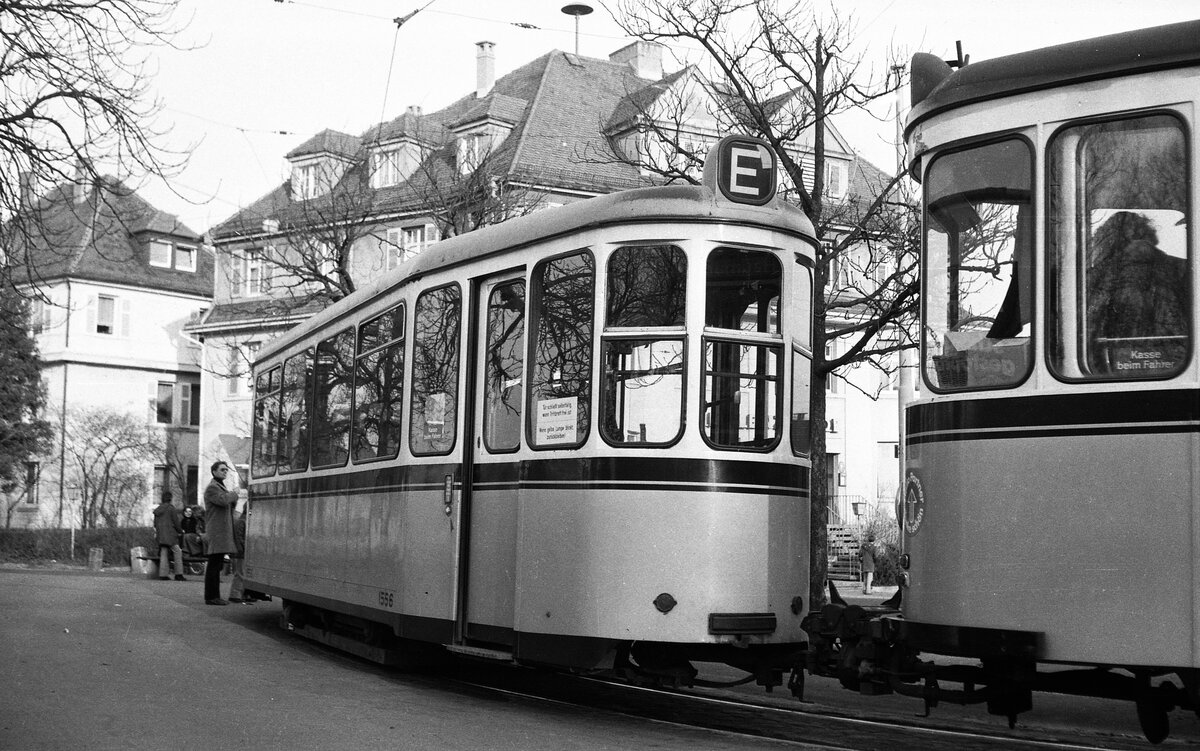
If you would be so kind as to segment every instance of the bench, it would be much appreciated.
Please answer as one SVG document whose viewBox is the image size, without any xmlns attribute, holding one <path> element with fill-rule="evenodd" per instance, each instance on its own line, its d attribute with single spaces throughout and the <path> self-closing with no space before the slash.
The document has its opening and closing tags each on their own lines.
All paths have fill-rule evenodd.
<svg viewBox="0 0 1200 751">
<path fill-rule="evenodd" d="M 182 561 L 185 574 L 198 576 L 204 574 L 207 561 L 206 557 L 183 554 Z M 145 566 L 147 577 L 158 578 L 158 565 L 160 559 L 158 555 L 137 555 L 136 560 L 145 561 L 149 564 Z M 173 568 L 173 555 L 168 554 L 169 566 Z"/>
</svg>

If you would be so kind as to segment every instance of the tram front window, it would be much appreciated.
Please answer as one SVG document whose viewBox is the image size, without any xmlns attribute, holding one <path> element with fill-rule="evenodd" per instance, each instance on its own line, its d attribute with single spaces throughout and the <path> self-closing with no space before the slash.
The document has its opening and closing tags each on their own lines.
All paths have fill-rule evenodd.
<svg viewBox="0 0 1200 751">
<path fill-rule="evenodd" d="M 1170 377 L 1180 372 L 1189 358 L 1191 338 L 1188 257 L 1188 157 L 1182 123 L 1170 115 L 1157 115 L 1068 127 L 1055 135 L 1050 145 L 1048 276 L 1051 287 L 1049 319 L 1051 368 L 1065 379 L 1118 380 Z"/>
<path fill-rule="evenodd" d="M 927 381 L 938 390 L 976 389 L 1014 386 L 1024 380 L 1031 367 L 1031 327 L 1033 227 L 1032 196 L 1032 152 L 1025 140 L 1011 139 L 945 154 L 934 159 L 925 178 L 925 277 L 924 370 Z"/>
</svg>

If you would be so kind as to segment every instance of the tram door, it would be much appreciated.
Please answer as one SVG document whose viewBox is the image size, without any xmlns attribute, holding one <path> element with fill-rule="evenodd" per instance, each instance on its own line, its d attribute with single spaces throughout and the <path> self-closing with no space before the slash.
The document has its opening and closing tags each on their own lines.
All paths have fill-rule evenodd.
<svg viewBox="0 0 1200 751">
<path fill-rule="evenodd" d="M 517 530 L 518 466 L 515 455 L 521 443 L 524 383 L 525 335 L 525 280 L 521 271 L 479 282 L 474 315 L 474 346 L 473 432 L 465 458 L 471 490 L 464 524 L 466 572 L 460 579 L 465 588 L 460 615 L 463 636 L 469 641 L 511 646 L 513 641 Z"/>
</svg>

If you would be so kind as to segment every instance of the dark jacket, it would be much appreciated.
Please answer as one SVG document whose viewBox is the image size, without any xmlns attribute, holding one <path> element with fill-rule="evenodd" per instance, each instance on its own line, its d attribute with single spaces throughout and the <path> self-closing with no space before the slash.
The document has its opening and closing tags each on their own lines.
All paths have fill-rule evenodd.
<svg viewBox="0 0 1200 751">
<path fill-rule="evenodd" d="M 154 524 L 157 544 L 172 546 L 180 544 L 182 529 L 180 512 L 169 502 L 163 502 L 153 510 Z"/>
<path fill-rule="evenodd" d="M 206 555 L 234 554 L 237 552 L 233 532 L 233 517 L 238 498 L 238 492 L 226 490 L 223 484 L 214 477 L 206 489 L 204 495 L 205 511 Z"/>
</svg>

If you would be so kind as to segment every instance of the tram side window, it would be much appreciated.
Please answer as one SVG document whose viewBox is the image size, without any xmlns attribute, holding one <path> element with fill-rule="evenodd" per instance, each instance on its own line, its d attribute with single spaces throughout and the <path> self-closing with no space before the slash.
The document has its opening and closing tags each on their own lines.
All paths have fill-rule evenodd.
<svg viewBox="0 0 1200 751">
<path fill-rule="evenodd" d="M 540 263 L 534 270 L 531 310 L 535 320 L 529 393 L 528 441 L 534 448 L 567 448 L 582 445 L 590 428 L 590 410 L 594 313 L 594 258 L 587 250 Z"/>
<path fill-rule="evenodd" d="M 1014 387 L 1026 378 L 1032 366 L 1031 347 L 1033 245 L 1032 150 L 1026 141 L 1014 138 L 936 156 L 925 178 L 924 293 L 925 299 L 924 344 L 926 381 L 938 391 Z"/>
<path fill-rule="evenodd" d="M 792 354 L 792 403 L 790 424 L 792 448 L 794 454 L 808 456 L 811 452 L 811 357 L 799 348 L 794 348 Z"/>
<path fill-rule="evenodd" d="M 405 358 L 404 341 L 405 307 L 398 306 L 366 322 L 359 327 L 355 380 L 355 412 L 353 426 L 353 453 L 355 462 L 384 458 L 394 458 L 399 450 L 403 411 L 403 383 Z"/>
<path fill-rule="evenodd" d="M 1188 221 L 1189 158 L 1183 124 L 1171 115 L 1157 115 L 1070 127 L 1056 133 L 1049 146 L 1050 210 L 1048 225 L 1050 296 L 1050 365 L 1057 374 L 1068 379 L 1119 380 L 1170 377 L 1182 371 L 1190 356 L 1192 338 Z"/>
<path fill-rule="evenodd" d="M 280 368 L 276 367 L 258 375 L 255 384 L 255 406 L 253 431 L 252 474 L 255 478 L 269 477 L 275 473 L 277 464 L 278 434 L 280 407 Z"/>
<path fill-rule="evenodd" d="M 726 448 L 769 449 L 778 443 L 780 429 L 781 391 L 779 384 L 781 373 L 782 340 L 780 336 L 779 303 L 782 286 L 782 269 L 778 259 L 770 253 L 719 247 L 709 255 L 706 272 L 706 292 L 704 354 L 703 430 L 705 439 L 713 446 Z"/>
<path fill-rule="evenodd" d="M 309 408 L 312 402 L 313 349 L 309 349 L 288 359 L 284 362 L 281 389 L 281 406 L 279 440 L 279 463 L 281 471 L 298 471 L 307 469 L 309 457 Z"/>
<path fill-rule="evenodd" d="M 354 333 L 352 329 L 348 329 L 320 342 L 316 350 L 313 423 L 312 463 L 314 467 L 331 466 L 341 466 L 345 464 L 349 454 L 352 378 L 354 355 Z"/>
<path fill-rule="evenodd" d="M 453 448 L 456 438 L 461 307 L 461 292 L 456 284 L 426 291 L 418 298 L 414 312 L 414 341 L 410 415 L 410 449 L 414 455 L 446 454 Z"/>
<path fill-rule="evenodd" d="M 680 335 L 647 337 L 606 337 L 603 344 L 603 364 L 601 431 L 608 443 L 632 445 L 663 445 L 677 440 L 683 428 L 684 340 L 681 334 L 685 321 L 687 258 L 682 249 L 671 245 L 621 247 L 615 250 L 608 261 L 606 299 L 608 331 L 634 328 L 677 329 Z"/>
<path fill-rule="evenodd" d="M 512 451 L 520 447 L 524 361 L 525 305 L 525 281 L 515 281 L 495 286 L 489 295 L 487 315 L 487 348 L 485 372 L 484 417 L 484 439 L 487 449 L 492 452 Z"/>
</svg>

